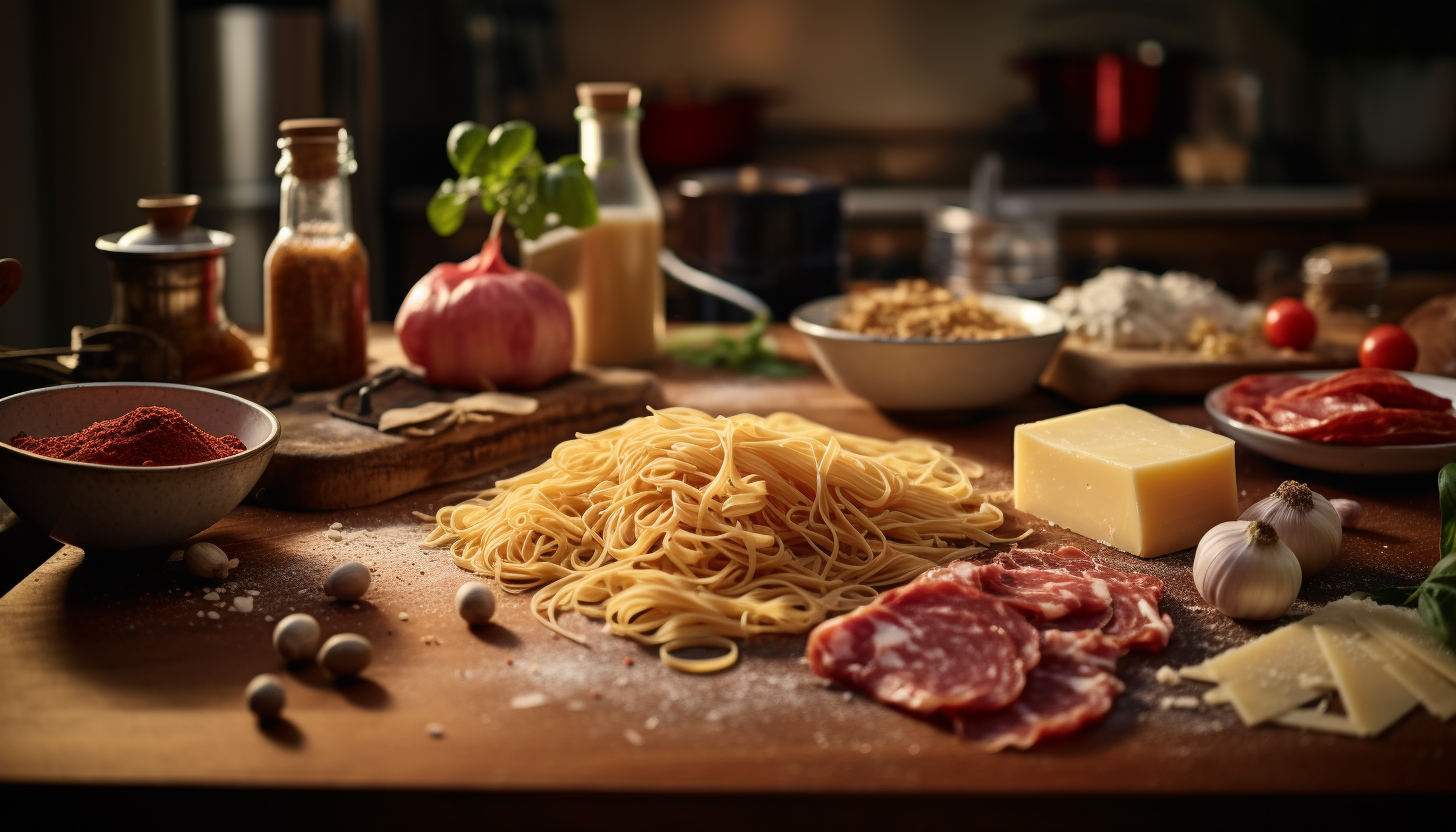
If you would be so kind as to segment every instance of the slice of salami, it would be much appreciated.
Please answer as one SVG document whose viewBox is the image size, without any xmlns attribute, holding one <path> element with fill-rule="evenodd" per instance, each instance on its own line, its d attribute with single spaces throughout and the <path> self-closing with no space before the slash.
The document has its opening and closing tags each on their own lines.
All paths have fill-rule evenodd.
<svg viewBox="0 0 1456 832">
<path fill-rule="evenodd" d="M 1067 632 L 1053 630 L 1042 632 L 1042 661 L 1028 676 L 1025 688 L 1018 699 L 1008 707 L 992 712 L 972 712 L 952 711 L 948 715 L 960 735 L 986 751 L 998 751 L 1008 747 L 1027 749 L 1043 738 L 1067 734 L 1099 720 L 1108 712 L 1125 685 L 1114 675 L 1116 659 L 1122 652 L 1112 640 L 1095 631 Z"/>
<path fill-rule="evenodd" d="M 873 603 L 818 625 L 810 634 L 807 650 L 810 668 L 817 675 L 860 688 L 882 701 L 923 715 L 948 708 L 966 711 L 999 709 L 1016 700 L 1025 685 L 1026 675 L 1040 660 L 1039 634 L 1018 612 L 974 588 L 954 581 L 918 581 L 882 594 Z"/>
<path fill-rule="evenodd" d="M 1163 588 L 1162 580 L 1150 575 L 1124 572 L 1098 563 L 1076 547 L 1063 547 L 1054 553 L 1020 549 L 998 555 L 993 562 L 1020 568 L 1061 569 L 1082 577 L 1099 579 L 1106 582 L 1111 594 L 1113 615 L 1102 631 L 1125 652 L 1130 649 L 1157 651 L 1165 648 L 1172 634 L 1172 619 L 1158 610 Z"/>
<path fill-rule="evenodd" d="M 1097 578 L 1089 578 L 1061 569 L 1043 569 L 1022 567 L 1009 569 L 1002 563 L 975 563 L 968 561 L 958 561 L 926 574 L 921 580 L 947 579 L 960 581 L 977 588 L 1025 614 L 1037 626 L 1070 618 L 1078 622 L 1072 629 L 1100 628 L 1112 617 L 1112 594 L 1106 582 Z"/>
</svg>

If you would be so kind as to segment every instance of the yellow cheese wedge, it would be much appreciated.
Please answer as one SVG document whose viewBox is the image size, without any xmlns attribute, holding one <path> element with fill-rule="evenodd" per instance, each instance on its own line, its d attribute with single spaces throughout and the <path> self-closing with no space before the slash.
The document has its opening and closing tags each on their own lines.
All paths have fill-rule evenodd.
<svg viewBox="0 0 1456 832">
<path fill-rule="evenodd" d="M 1196 428 L 1172 423 L 1127 405 L 1111 405 L 1016 427 L 1014 442 L 1015 507 L 1055 524 L 1140 557 L 1155 557 L 1194 546 L 1211 526 L 1238 517 L 1233 443 L 1230 439 Z"/>
<path fill-rule="evenodd" d="M 1340 621 L 1311 627 L 1329 665 L 1339 692 L 1341 702 L 1351 723 L 1368 736 L 1378 735 L 1418 704 L 1417 698 L 1401 683 L 1384 670 L 1384 666 L 1359 646 L 1359 641 L 1371 638 L 1362 628 L 1352 622 Z"/>
<path fill-rule="evenodd" d="M 1375 637 L 1361 640 L 1358 645 L 1418 699 L 1428 712 L 1444 722 L 1456 713 L 1456 686 L 1418 659 L 1402 650 L 1397 643 L 1377 634 Z"/>
</svg>

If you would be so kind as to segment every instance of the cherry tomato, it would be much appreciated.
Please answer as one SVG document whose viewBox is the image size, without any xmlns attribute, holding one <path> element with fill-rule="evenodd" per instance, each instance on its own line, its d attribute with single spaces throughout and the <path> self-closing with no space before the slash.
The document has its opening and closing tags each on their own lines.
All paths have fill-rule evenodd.
<svg viewBox="0 0 1456 832">
<path fill-rule="evenodd" d="M 1297 298 L 1282 298 L 1270 305 L 1265 314 L 1264 335 L 1266 339 L 1272 346 L 1306 350 L 1313 344 L 1317 330 L 1317 322 L 1313 313 Z"/>
<path fill-rule="evenodd" d="M 1418 348 L 1412 337 L 1401 327 L 1390 324 L 1384 324 L 1376 327 L 1369 331 L 1362 341 L 1359 351 L 1359 362 L 1362 367 L 1407 371 L 1411 370 L 1415 367 L 1418 357 Z"/>
</svg>

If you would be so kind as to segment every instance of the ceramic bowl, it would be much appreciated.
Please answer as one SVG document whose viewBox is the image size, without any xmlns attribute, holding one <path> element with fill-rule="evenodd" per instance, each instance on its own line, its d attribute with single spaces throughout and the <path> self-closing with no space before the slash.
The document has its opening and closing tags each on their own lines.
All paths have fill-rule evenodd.
<svg viewBox="0 0 1456 832">
<path fill-rule="evenodd" d="M 983 305 L 1025 325 L 1030 335 L 982 340 L 901 339 L 855 333 L 831 326 L 847 297 L 843 295 L 820 299 L 799 307 L 790 318 L 791 325 L 805 336 L 820 368 L 833 383 L 885 410 L 906 412 L 969 411 L 1000 405 L 1031 391 L 1066 333 L 1064 318 L 1045 304 L 1008 296 L 986 294 L 979 297 Z"/>
<path fill-rule="evenodd" d="M 183 385 L 139 383 L 95 383 L 43 388 L 0 399 L 0 499 L 17 515 L 45 530 L 53 539 L 85 548 L 125 549 L 177 544 L 214 524 L 236 507 L 256 484 L 271 459 L 280 431 L 278 420 L 265 408 L 227 393 Z M 236 435 L 248 450 L 219 460 L 180 466 L 128 467 L 60 460 L 17 449 L 6 443 L 18 433 L 44 437 L 75 433 L 99 421 L 117 418 L 139 406 L 168 406 L 211 435 Z"/>
</svg>

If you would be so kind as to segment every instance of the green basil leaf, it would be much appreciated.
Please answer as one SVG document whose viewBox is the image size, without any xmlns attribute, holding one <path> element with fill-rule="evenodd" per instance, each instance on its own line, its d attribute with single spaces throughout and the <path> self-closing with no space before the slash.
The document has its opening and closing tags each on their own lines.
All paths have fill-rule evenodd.
<svg viewBox="0 0 1456 832">
<path fill-rule="evenodd" d="M 1421 587 L 1418 609 L 1421 618 L 1427 629 L 1447 646 L 1456 649 L 1456 583 L 1443 580 L 1429 580 Z"/>
<path fill-rule="evenodd" d="M 1456 553 L 1456 462 L 1443 467 L 1438 475 L 1438 491 L 1442 522 L 1439 551 L 1443 558 Z"/>
<path fill-rule="evenodd" d="M 1362 599 L 1368 598 L 1382 605 L 1399 606 L 1411 606 L 1418 598 L 1419 586 L 1408 586 L 1406 587 L 1391 587 L 1369 592 L 1361 592 L 1353 593 L 1353 597 Z"/>
<path fill-rule="evenodd" d="M 460 176 L 476 175 L 482 173 L 475 168 L 483 163 L 482 154 L 489 156 L 490 138 L 492 132 L 476 122 L 465 121 L 457 124 L 452 128 L 447 138 L 447 154 L 452 165 Z"/>
<path fill-rule="evenodd" d="M 533 199 L 508 213 L 507 218 L 515 228 L 518 236 L 522 239 L 533 240 L 537 238 L 546 231 L 548 210 L 540 199 Z"/>
<path fill-rule="evenodd" d="M 593 184 L 586 174 L 583 160 L 577 154 L 562 157 L 545 169 L 542 190 L 548 210 L 557 215 L 561 224 L 577 228 L 586 228 L 598 222 L 598 205 Z"/>
<path fill-rule="evenodd" d="M 488 139 L 491 152 L 486 164 L 474 172 L 496 180 L 506 179 L 533 152 L 536 135 L 535 129 L 529 122 L 514 120 L 498 125 L 490 131 Z"/>
<path fill-rule="evenodd" d="M 428 203 L 426 212 L 429 225 L 439 236 L 451 236 L 460 229 L 466 217 L 470 193 L 458 189 L 455 180 L 445 180 Z"/>
</svg>

